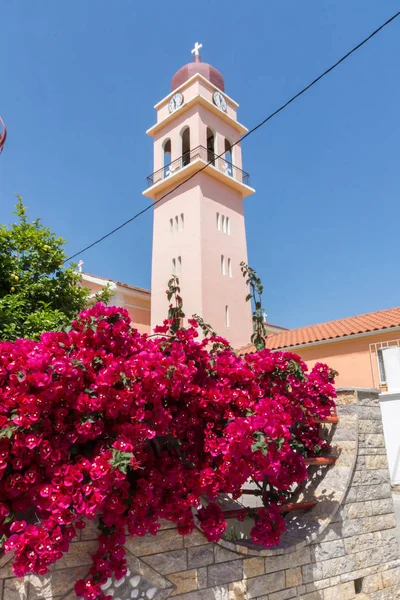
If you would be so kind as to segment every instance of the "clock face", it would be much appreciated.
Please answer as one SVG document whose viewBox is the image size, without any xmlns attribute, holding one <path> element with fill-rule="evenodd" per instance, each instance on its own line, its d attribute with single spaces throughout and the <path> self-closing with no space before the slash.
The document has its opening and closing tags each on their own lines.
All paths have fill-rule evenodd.
<svg viewBox="0 0 400 600">
<path fill-rule="evenodd" d="M 219 91 L 215 91 L 213 95 L 213 100 L 215 105 L 219 108 L 225 112 L 226 112 L 227 106 L 227 105 L 226 101 L 224 97 Z"/>
<path fill-rule="evenodd" d="M 183 103 L 183 95 L 180 93 L 176 93 L 170 100 L 168 106 L 170 114 L 171 113 L 178 109 Z"/>
</svg>

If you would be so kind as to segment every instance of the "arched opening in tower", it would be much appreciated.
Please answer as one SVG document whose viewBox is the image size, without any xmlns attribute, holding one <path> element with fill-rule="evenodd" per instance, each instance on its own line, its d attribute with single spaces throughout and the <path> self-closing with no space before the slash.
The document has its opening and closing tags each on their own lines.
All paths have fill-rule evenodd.
<svg viewBox="0 0 400 600">
<path fill-rule="evenodd" d="M 181 136 L 182 144 L 182 166 L 187 166 L 190 162 L 190 131 L 189 127 L 186 127 L 182 132 Z"/>
</svg>

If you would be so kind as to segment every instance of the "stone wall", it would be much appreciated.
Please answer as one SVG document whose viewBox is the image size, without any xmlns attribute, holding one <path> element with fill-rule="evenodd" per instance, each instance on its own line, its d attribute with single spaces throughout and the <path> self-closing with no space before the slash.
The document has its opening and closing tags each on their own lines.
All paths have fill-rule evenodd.
<svg viewBox="0 0 400 600">
<path fill-rule="evenodd" d="M 312 483 L 302 493 L 302 498 L 318 497 L 319 503 L 313 510 L 303 515 L 292 514 L 288 519 L 288 531 L 278 549 L 261 551 L 234 541 L 223 541 L 217 544 L 208 543 L 199 530 L 183 538 L 169 523 L 164 523 L 158 535 L 132 539 L 126 543 L 129 569 L 125 580 L 108 582 L 106 592 L 112 594 L 114 600 L 140 599 L 164 600 L 168 597 L 180 600 L 288 600 L 295 598 L 306 600 L 400 600 L 400 560 L 378 394 L 374 391 L 345 389 L 338 392 L 338 406 L 339 426 L 326 426 L 326 434 L 333 437 L 333 445 L 339 461 L 322 477 L 317 467 L 312 475 Z M 0 556 L 0 600 L 76 599 L 73 589 L 75 578 L 86 576 L 90 564 L 90 555 L 96 549 L 95 530 L 93 524 L 81 532 L 80 540 L 72 544 L 70 552 L 57 564 L 50 577 L 31 576 L 19 581 L 13 577 L 9 555 Z"/>
</svg>

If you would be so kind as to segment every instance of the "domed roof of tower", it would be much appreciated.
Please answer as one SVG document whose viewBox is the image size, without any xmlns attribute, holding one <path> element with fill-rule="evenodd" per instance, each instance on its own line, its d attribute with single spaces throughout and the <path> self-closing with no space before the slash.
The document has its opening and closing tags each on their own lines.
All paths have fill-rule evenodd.
<svg viewBox="0 0 400 600">
<path fill-rule="evenodd" d="M 216 68 L 209 64 L 202 62 L 199 53 L 199 49 L 203 46 L 196 43 L 193 51 L 194 57 L 193 62 L 188 63 L 179 69 L 175 74 L 172 79 L 171 87 L 173 91 L 193 76 L 198 73 L 200 74 L 222 91 L 224 91 L 224 79 L 221 73 Z"/>
</svg>

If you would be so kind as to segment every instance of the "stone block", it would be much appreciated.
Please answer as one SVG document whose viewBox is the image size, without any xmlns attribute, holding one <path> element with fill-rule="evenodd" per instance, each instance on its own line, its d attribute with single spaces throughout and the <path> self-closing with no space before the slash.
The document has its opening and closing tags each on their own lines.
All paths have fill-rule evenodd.
<svg viewBox="0 0 400 600">
<path fill-rule="evenodd" d="M 167 574 L 181 571 L 196 565 L 188 565 L 187 558 L 187 551 L 184 549 L 154 554 L 143 557 L 143 561 L 145 562 L 161 574 Z"/>
<path fill-rule="evenodd" d="M 377 501 L 370 501 L 371 509 L 371 515 L 377 515 L 388 514 L 393 513 L 394 509 L 393 500 L 391 496 L 390 498 L 384 499 Z"/>
<path fill-rule="evenodd" d="M 365 593 L 369 593 L 377 591 L 383 588 L 382 576 L 381 573 L 377 573 L 364 577 L 362 583 L 362 591 Z"/>
<path fill-rule="evenodd" d="M 381 539 L 381 534 L 379 531 L 374 533 L 368 533 L 356 536 L 351 537 L 344 540 L 345 548 L 347 554 L 351 554 L 373 549 Z"/>
<path fill-rule="evenodd" d="M 352 581 L 347 583 L 342 583 L 333 587 L 330 587 L 324 590 L 323 594 L 323 600 L 352 600 L 355 596 L 354 585 Z"/>
<path fill-rule="evenodd" d="M 228 600 L 228 586 L 215 586 L 215 587 L 186 593 L 182 595 L 178 595 L 174 596 L 174 600 Z"/>
<path fill-rule="evenodd" d="M 231 583 L 243 579 L 243 560 L 236 560 L 213 565 L 208 567 L 208 585 L 211 586 L 219 585 L 227 583 Z"/>
<path fill-rule="evenodd" d="M 363 502 L 373 500 L 377 500 L 387 498 L 391 498 L 391 487 L 389 483 L 384 484 L 376 485 L 371 485 L 363 487 L 359 486 L 353 486 L 349 491 L 346 497 L 346 504 L 356 502 Z M 368 459 L 370 457 L 367 456 L 364 458 Z M 375 456 L 370 458 L 375 459 Z"/>
<path fill-rule="evenodd" d="M 365 456 L 365 464 L 367 469 L 387 469 L 388 465 L 386 453 L 385 454 L 369 455 Z"/>
<path fill-rule="evenodd" d="M 209 565 L 214 563 L 214 548 L 212 544 L 208 544 L 204 545 L 196 546 L 190 548 L 187 550 L 188 556 L 188 567 L 191 568 L 205 566 Z"/>
<path fill-rule="evenodd" d="M 298 596 L 299 600 L 321 600 L 321 593 L 318 591 L 314 591 L 314 592 L 302 594 Z"/>
<path fill-rule="evenodd" d="M 382 420 L 382 415 L 381 411 L 380 406 L 376 407 L 363 407 L 361 411 L 361 419 L 374 420 Z"/>
<path fill-rule="evenodd" d="M 264 595 L 281 590 L 284 590 L 285 586 L 285 574 L 282 570 L 281 572 L 273 573 L 253 578 L 247 580 L 247 598 L 250 600 L 258 597 Z"/>
<path fill-rule="evenodd" d="M 198 589 L 202 589 L 207 588 L 208 583 L 207 578 L 207 568 L 205 567 L 201 567 L 197 569 L 197 577 Z"/>
<path fill-rule="evenodd" d="M 61 596 L 63 597 L 67 596 L 68 592 L 73 593 L 75 581 L 86 577 L 89 571 L 88 566 L 83 566 L 65 569 L 55 570 L 50 574 L 43 576 L 30 575 L 25 578 L 28 583 L 28 596 L 29 600 L 38 600 L 47 599 L 52 600 Z M 5 586 L 7 589 L 7 580 Z M 8 596 L 6 595 L 7 600 Z"/>
<path fill-rule="evenodd" d="M 89 541 L 75 542 L 70 544 L 69 551 L 58 560 L 56 565 L 57 569 L 61 569 L 66 568 L 85 565 L 91 565 L 92 561 L 91 557 L 98 549 L 98 540 L 91 540 Z"/>
<path fill-rule="evenodd" d="M 204 535 L 200 531 L 196 529 L 192 533 L 185 536 L 183 536 L 184 542 L 184 547 L 190 547 L 198 545 L 207 544 L 207 540 Z"/>
<path fill-rule="evenodd" d="M 321 563 L 322 567 L 323 578 L 335 576 L 347 572 L 354 570 L 356 566 L 356 561 L 354 555 L 349 555 L 324 561 Z"/>
<path fill-rule="evenodd" d="M 261 575 L 265 573 L 265 562 L 263 558 L 259 557 L 252 557 L 254 558 L 245 559 L 243 562 L 243 573 L 245 578 L 249 578 L 254 577 Z"/>
<path fill-rule="evenodd" d="M 315 561 L 317 562 L 339 557 L 345 555 L 345 548 L 343 540 L 335 540 L 321 543 L 311 547 L 311 555 L 314 556 Z"/>
<path fill-rule="evenodd" d="M 281 570 L 285 570 L 289 568 L 305 565 L 311 562 L 311 558 L 310 547 L 307 546 L 297 551 L 290 553 L 277 556 L 273 557 L 269 557 L 265 558 L 265 573 L 270 573 Z"/>
<path fill-rule="evenodd" d="M 259 600 L 291 600 L 295 598 L 298 598 L 298 592 L 296 588 L 290 588 L 292 589 L 287 589 L 275 592 L 266 596 L 261 596 L 263 597 L 256 599 Z"/>
<path fill-rule="evenodd" d="M 26 580 L 13 578 L 11 579 L 6 579 L 4 582 L 3 600 L 27 600 L 28 596 L 28 584 Z"/>
<path fill-rule="evenodd" d="M 377 470 L 367 470 L 355 472 L 353 479 L 353 485 L 357 485 L 361 486 L 366 485 L 379 485 L 385 483 L 390 484 L 390 472 L 386 469 L 379 469 Z"/>
<path fill-rule="evenodd" d="M 352 390 L 353 391 L 339 391 L 337 392 L 337 396 L 336 403 L 338 407 L 349 405 L 355 404 L 357 403 L 357 399 L 356 392 Z M 340 410 L 339 407 L 338 411 L 340 415 Z"/>
<path fill-rule="evenodd" d="M 215 545 L 215 563 L 230 561 L 239 559 L 241 555 L 218 545 Z"/>
<path fill-rule="evenodd" d="M 175 529 L 170 530 L 160 530 L 155 537 L 149 534 L 142 537 L 127 538 L 125 545 L 135 556 L 143 556 L 153 554 L 157 554 L 161 552 L 166 552 L 183 548 L 184 537 L 178 533 Z"/>
<path fill-rule="evenodd" d="M 177 587 L 170 596 L 173 596 L 197 590 L 197 570 L 193 569 L 171 574 L 170 574 L 168 578 Z"/>
<path fill-rule="evenodd" d="M 305 589 L 306 587 L 305 592 L 309 593 L 310 592 L 324 589 L 332 586 L 332 578 L 328 578 L 324 580 L 320 580 L 306 584 Z M 339 579 L 337 583 L 341 583 Z"/>
<path fill-rule="evenodd" d="M 212 565 L 214 561 L 214 548 L 212 544 L 204 544 L 201 546 L 193 546 L 192 548 L 188 548 L 187 552 L 188 554 L 188 565 L 189 569 L 196 567 L 204 567 L 208 565 Z"/>
<path fill-rule="evenodd" d="M 356 502 L 347 505 L 347 514 L 349 519 L 354 519 L 367 517 L 371 515 L 371 506 L 370 502 Z"/>
<path fill-rule="evenodd" d="M 377 448 L 385 448 L 385 441 L 383 433 L 373 433 L 371 434 L 367 434 L 365 437 L 365 445 L 366 447 Z M 371 421 L 371 423 L 378 423 L 378 421 Z"/>
<path fill-rule="evenodd" d="M 97 520 L 85 520 L 85 527 L 80 533 L 80 540 L 83 541 L 97 539 L 99 534 L 98 524 Z"/>
<path fill-rule="evenodd" d="M 246 595 L 247 589 L 246 582 L 242 580 L 242 581 L 233 582 L 228 585 L 228 600 L 246 600 Z"/>
<path fill-rule="evenodd" d="M 361 419 L 358 424 L 358 428 L 360 433 L 369 434 L 379 434 L 383 432 L 383 428 L 382 421 L 378 420 L 365 420 Z"/>
<path fill-rule="evenodd" d="M 303 583 L 301 567 L 297 567 L 289 569 L 288 568 L 285 572 L 286 586 L 288 588 L 294 587 Z"/>
<path fill-rule="evenodd" d="M 368 517 L 364 519 L 360 519 L 361 524 L 362 528 L 362 532 L 369 532 L 380 531 L 386 529 L 390 529 L 396 527 L 396 519 L 394 513 L 390 514 L 387 514 Z"/>
<path fill-rule="evenodd" d="M 366 455 L 385 455 L 386 457 L 386 449 L 382 447 L 380 447 L 376 448 L 359 446 L 358 450 L 360 458 L 364 457 L 364 460 Z M 364 464 L 365 466 L 365 461 Z"/>
<path fill-rule="evenodd" d="M 302 568 L 303 582 L 307 584 L 308 583 L 313 582 L 324 579 L 322 568 L 322 563 L 317 564 L 305 564 Z"/>
<path fill-rule="evenodd" d="M 370 391 L 361 391 L 357 390 L 357 403 L 363 408 L 360 408 L 360 414 L 363 415 L 364 406 L 380 408 L 379 401 L 379 397 L 378 393 L 372 390 Z"/>
<path fill-rule="evenodd" d="M 399 567 L 385 571 L 381 572 L 382 586 L 385 588 L 393 586 L 400 586 L 400 568 Z"/>
</svg>

